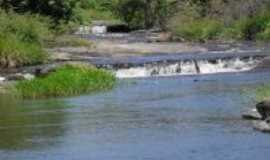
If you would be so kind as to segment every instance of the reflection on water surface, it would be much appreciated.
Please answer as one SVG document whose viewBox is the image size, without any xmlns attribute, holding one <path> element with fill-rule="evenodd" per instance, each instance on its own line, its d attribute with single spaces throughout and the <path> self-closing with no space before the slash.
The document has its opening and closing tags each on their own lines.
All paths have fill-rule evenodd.
<svg viewBox="0 0 270 160">
<path fill-rule="evenodd" d="M 90 159 L 107 160 L 145 160 L 168 159 L 173 160 L 186 159 L 199 160 L 203 159 L 214 160 L 251 160 L 255 159 L 266 160 L 270 155 L 270 148 L 269 135 L 254 131 L 249 122 L 241 120 L 241 112 L 245 111 L 255 104 L 254 97 L 255 88 L 270 81 L 270 73 L 240 73 L 238 74 L 229 74 L 194 76 L 168 77 L 121 80 L 117 88 L 111 91 L 97 94 L 56 100 L 30 101 L 24 102 L 4 96 L 0 96 L 0 159 L 11 160 L 15 159 L 56 160 L 62 159 L 69 160 L 86 160 Z"/>
</svg>

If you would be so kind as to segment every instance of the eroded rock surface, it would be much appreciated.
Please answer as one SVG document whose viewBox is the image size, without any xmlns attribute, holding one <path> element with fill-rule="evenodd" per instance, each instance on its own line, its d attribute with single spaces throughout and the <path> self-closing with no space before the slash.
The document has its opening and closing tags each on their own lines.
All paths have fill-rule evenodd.
<svg viewBox="0 0 270 160">
<path fill-rule="evenodd" d="M 253 120 L 253 128 L 259 131 L 264 132 L 269 132 L 270 134 L 270 101 L 262 101 L 256 105 L 256 108 L 243 114 L 242 117 L 247 120 Z"/>
<path fill-rule="evenodd" d="M 254 109 L 253 109 L 242 114 L 242 117 L 247 120 L 261 120 L 262 118 L 262 117 L 259 112 L 258 112 L 256 108 Z"/>
<path fill-rule="evenodd" d="M 263 101 L 259 103 L 256 105 L 257 112 L 258 111 L 262 117 L 262 120 L 265 120 L 270 118 L 270 101 Z"/>
<path fill-rule="evenodd" d="M 270 133 L 270 124 L 268 123 L 266 122 L 268 121 L 253 121 L 254 130 L 255 129 L 263 132 L 267 132 Z"/>
</svg>

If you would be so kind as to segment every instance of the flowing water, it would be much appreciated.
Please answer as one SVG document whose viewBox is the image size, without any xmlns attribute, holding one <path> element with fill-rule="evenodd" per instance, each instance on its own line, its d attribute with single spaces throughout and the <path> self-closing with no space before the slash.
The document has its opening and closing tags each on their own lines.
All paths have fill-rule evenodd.
<svg viewBox="0 0 270 160">
<path fill-rule="evenodd" d="M 162 77 L 143 78 L 137 79 L 122 79 L 116 88 L 111 91 L 99 93 L 94 95 L 88 95 L 64 99 L 37 101 L 26 101 L 22 102 L 1 95 L 0 102 L 0 160 L 7 160 L 31 159 L 38 160 L 131 160 L 240 160 L 268 160 L 270 156 L 270 135 L 254 131 L 250 123 L 241 119 L 241 113 L 254 106 L 255 88 L 266 83 L 270 83 L 270 72 L 246 72 L 242 73 L 235 73 Z"/>
<path fill-rule="evenodd" d="M 170 63 L 161 63 L 147 64 L 143 66 L 127 68 L 122 69 L 124 68 L 117 69 L 115 73 L 118 78 L 131 78 L 142 77 L 161 76 L 184 75 L 207 74 L 211 74 L 231 72 L 241 72 L 250 70 L 255 68 L 260 62 L 260 58 L 257 58 L 249 57 L 244 59 L 236 58 L 225 59 L 205 60 L 191 60 L 181 61 Z"/>
</svg>

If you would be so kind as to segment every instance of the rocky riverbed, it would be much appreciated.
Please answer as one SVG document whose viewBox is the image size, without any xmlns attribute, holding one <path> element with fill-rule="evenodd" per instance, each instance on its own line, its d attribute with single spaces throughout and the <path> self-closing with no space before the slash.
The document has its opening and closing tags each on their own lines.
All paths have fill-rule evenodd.
<svg viewBox="0 0 270 160">
<path fill-rule="evenodd" d="M 72 47 L 52 48 L 48 49 L 50 59 L 48 64 L 26 67 L 6 69 L 2 69 L 0 72 L 0 85 L 5 85 L 7 81 L 26 80 L 30 80 L 39 76 L 46 75 L 50 72 L 54 71 L 57 67 L 67 63 L 89 63 L 101 68 L 111 69 L 115 70 L 122 69 L 128 69 L 134 67 L 145 67 L 153 65 L 159 70 L 161 63 L 166 72 L 174 72 L 172 75 L 186 69 L 177 67 L 172 71 L 170 66 L 177 64 L 178 65 L 183 62 L 183 64 L 189 61 L 191 64 L 195 62 L 195 67 L 198 73 L 198 60 L 210 61 L 205 64 L 209 67 L 215 65 L 220 60 L 225 59 L 233 59 L 242 58 L 247 59 L 252 58 L 259 61 L 251 69 L 266 69 L 270 68 L 270 62 L 268 57 L 270 48 L 267 44 L 257 44 L 252 42 L 226 43 L 215 42 L 203 44 L 174 42 L 165 42 L 169 40 L 168 33 L 144 31 L 139 32 L 125 33 L 111 33 L 94 35 L 90 34 L 77 35 L 94 43 L 93 47 Z M 219 72 L 215 68 L 211 70 L 211 73 Z M 155 69 L 149 74 L 160 72 Z M 224 69 L 219 71 L 229 71 L 232 69 Z M 237 71 L 239 66 L 235 66 Z M 222 64 L 226 68 L 226 64 Z M 193 71 L 187 71 L 189 72 L 193 73 Z M 185 66 L 189 68 L 191 66 Z"/>
<path fill-rule="evenodd" d="M 252 109 L 252 110 L 245 113 L 244 113 L 242 117 L 247 120 L 251 120 L 253 125 L 254 129 L 258 130 L 262 132 L 266 132 L 270 133 L 270 101 L 262 101 L 256 105 L 256 108 Z"/>
</svg>

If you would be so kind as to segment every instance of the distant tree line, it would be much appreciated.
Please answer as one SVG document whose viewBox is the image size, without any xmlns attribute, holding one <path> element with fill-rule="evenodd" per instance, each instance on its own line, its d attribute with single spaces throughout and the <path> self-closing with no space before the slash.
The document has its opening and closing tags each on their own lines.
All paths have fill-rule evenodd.
<svg viewBox="0 0 270 160">
<path fill-rule="evenodd" d="M 5 10 L 7 11 L 12 10 L 19 13 L 35 13 L 43 15 L 49 16 L 56 21 L 63 20 L 70 20 L 73 14 L 73 10 L 78 2 L 78 0 L 1 0 L 0 3 L 0 7 Z"/>
<path fill-rule="evenodd" d="M 88 11 L 101 11 L 96 14 L 100 14 L 103 11 L 109 11 L 116 17 L 127 23 L 130 27 L 137 28 L 151 28 L 155 26 L 163 28 L 166 28 L 169 19 L 177 13 L 184 14 L 189 14 L 188 12 L 194 11 L 198 17 L 218 17 L 226 20 L 226 22 L 236 19 L 243 16 L 253 16 L 261 9 L 270 5 L 270 0 L 0 0 L 0 7 L 7 11 L 12 10 L 19 13 L 35 13 L 51 17 L 56 23 L 63 20 L 66 21 L 74 20 L 78 13 L 78 8 L 85 13 Z M 87 17 L 83 19 L 87 19 Z"/>
<path fill-rule="evenodd" d="M 164 27 L 169 11 L 169 6 L 167 0 L 0 0 L 0 7 L 7 11 L 12 10 L 19 13 L 35 13 L 51 17 L 51 18 L 57 22 L 61 20 L 69 21 L 75 16 L 76 12 L 75 11 L 77 7 L 81 8 L 85 10 L 99 10 L 110 11 L 116 16 L 120 19 L 124 21 L 132 27 L 137 28 L 150 28 L 154 26 L 159 26 Z"/>
</svg>

